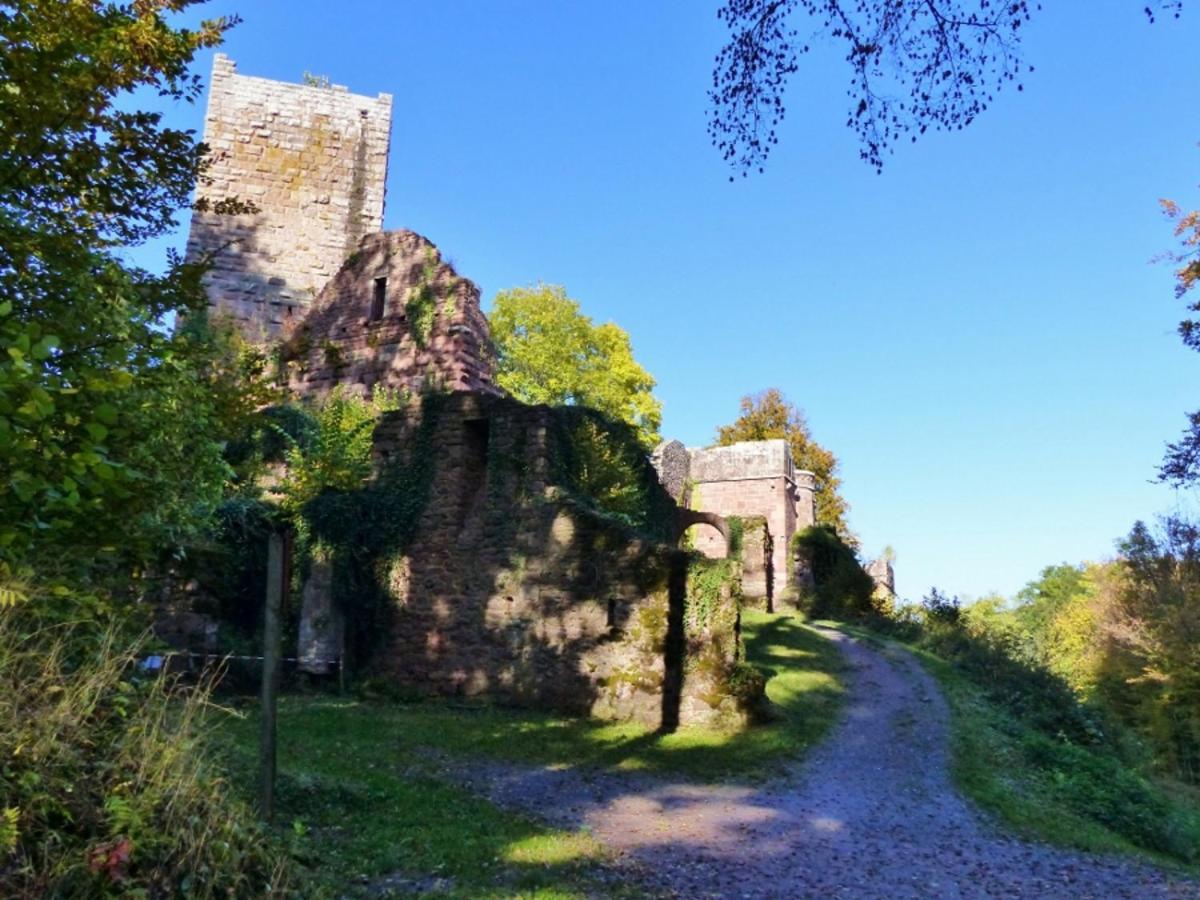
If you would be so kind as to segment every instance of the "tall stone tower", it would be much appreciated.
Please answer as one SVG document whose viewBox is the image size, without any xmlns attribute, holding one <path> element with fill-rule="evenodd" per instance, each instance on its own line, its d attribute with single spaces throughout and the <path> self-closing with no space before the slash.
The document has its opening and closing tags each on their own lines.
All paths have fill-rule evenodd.
<svg viewBox="0 0 1200 900">
<path fill-rule="evenodd" d="M 376 99 L 349 93 L 345 87 L 287 83 L 238 75 L 234 61 L 219 53 L 214 60 L 204 135 L 211 161 L 206 180 L 197 186 L 197 198 L 214 201 L 233 196 L 256 205 L 258 212 L 234 216 L 194 212 L 187 248 L 189 260 L 211 255 L 214 262 L 207 281 L 210 305 L 239 319 L 251 339 L 275 338 L 289 323 L 302 317 L 319 291 L 355 249 L 362 235 L 382 230 L 392 99 L 382 92 Z"/>
</svg>

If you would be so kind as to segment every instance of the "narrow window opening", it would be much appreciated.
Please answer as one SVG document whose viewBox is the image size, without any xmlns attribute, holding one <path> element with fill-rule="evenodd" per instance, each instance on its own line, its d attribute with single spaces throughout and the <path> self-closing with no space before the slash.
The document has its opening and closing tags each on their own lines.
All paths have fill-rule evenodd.
<svg viewBox="0 0 1200 900">
<path fill-rule="evenodd" d="M 374 279 L 374 292 L 369 317 L 369 321 L 378 321 L 383 318 L 386 299 L 386 289 L 387 281 L 386 277 L 383 277 Z"/>
<path fill-rule="evenodd" d="M 487 475 L 489 436 L 489 422 L 485 419 L 464 420 L 464 436 L 461 476 L 461 495 L 459 511 L 459 529 L 465 527 L 470 514 L 478 504 L 484 492 Z"/>
</svg>

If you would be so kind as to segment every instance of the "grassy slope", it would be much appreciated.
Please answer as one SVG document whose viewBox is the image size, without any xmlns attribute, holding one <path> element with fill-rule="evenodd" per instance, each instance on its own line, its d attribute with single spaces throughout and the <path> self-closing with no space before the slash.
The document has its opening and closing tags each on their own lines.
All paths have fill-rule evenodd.
<svg viewBox="0 0 1200 900">
<path fill-rule="evenodd" d="M 603 850 L 585 835 L 552 829 L 500 810 L 460 789 L 435 779 L 423 747 L 461 756 L 476 754 L 543 764 L 641 770 L 705 780 L 764 777 L 824 735 L 835 718 L 842 690 L 838 677 L 842 658 L 835 647 L 792 617 L 746 612 L 744 624 L 748 658 L 769 675 L 767 690 L 778 715 L 772 722 L 737 733 L 688 728 L 666 736 L 632 723 L 617 724 L 485 707 L 452 707 L 443 703 L 385 704 L 323 698 L 285 697 L 280 704 L 279 820 L 296 824 L 288 836 L 314 880 L 312 893 L 331 893 L 396 872 L 398 892 L 438 889 L 463 896 L 575 896 L 588 892 L 602 875 Z M 230 720 L 227 728 L 244 785 L 252 783 L 257 722 L 250 717 Z M 413 878 L 449 878 L 446 884 L 403 882 L 406 872 Z"/>
<path fill-rule="evenodd" d="M 1137 834 L 1136 823 L 1129 821 L 1139 815 L 1160 815 L 1164 808 L 1177 824 L 1174 830 L 1177 850 L 1185 852 L 1200 843 L 1200 798 L 1193 789 L 1152 783 L 1131 772 L 1109 754 L 1051 741 L 987 698 L 983 690 L 945 660 L 919 648 L 905 645 L 939 682 L 951 710 L 953 777 L 963 793 L 1024 837 L 1093 852 L 1113 852 L 1138 855 L 1156 863 L 1180 867 L 1179 852 L 1169 855 L 1137 845 L 1129 836 Z M 1117 793 L 1135 779 L 1145 787 L 1145 808 L 1131 810 L 1129 798 Z M 866 642 L 884 646 L 892 642 L 857 628 L 840 626 Z M 1105 809 L 1115 810 L 1112 828 L 1102 821 Z M 1200 866 L 1182 866 L 1193 874 L 1200 873 Z M 1113 774 L 1122 774 L 1121 785 Z"/>
</svg>

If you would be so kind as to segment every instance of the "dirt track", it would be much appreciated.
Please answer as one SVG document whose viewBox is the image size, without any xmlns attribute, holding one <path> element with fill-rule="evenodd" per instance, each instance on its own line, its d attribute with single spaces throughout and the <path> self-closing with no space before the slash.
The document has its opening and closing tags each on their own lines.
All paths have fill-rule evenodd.
<svg viewBox="0 0 1200 900">
<path fill-rule="evenodd" d="M 687 897 L 1073 897 L 1115 898 L 1200 897 L 1200 886 L 1130 861 L 1052 848 L 1004 836 L 954 793 L 948 774 L 948 725 L 946 704 L 932 679 L 903 651 L 877 651 L 836 632 L 826 633 L 841 646 L 849 661 L 847 709 L 831 736 L 786 778 L 763 786 L 701 785 L 630 775 L 541 768 L 486 761 L 455 768 L 460 778 L 504 807 L 515 808 L 562 827 L 584 828 L 623 857 L 635 861 L 647 887 Z"/>
</svg>

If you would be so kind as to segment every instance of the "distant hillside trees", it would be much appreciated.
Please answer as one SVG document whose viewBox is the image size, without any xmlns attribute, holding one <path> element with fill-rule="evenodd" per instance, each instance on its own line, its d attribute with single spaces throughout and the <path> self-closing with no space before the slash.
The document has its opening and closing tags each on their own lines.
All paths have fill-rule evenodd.
<svg viewBox="0 0 1200 900">
<path fill-rule="evenodd" d="M 1168 518 L 1157 531 L 1139 522 L 1119 544 L 1120 558 L 1103 564 L 1049 566 L 1017 595 L 1017 605 L 1007 610 L 980 609 L 990 603 L 984 600 L 964 609 L 965 626 L 995 641 L 1000 639 L 1012 657 L 1048 671 L 1068 685 L 1082 701 L 1092 703 L 1141 737 L 1158 770 L 1194 784 L 1200 783 L 1200 589 L 1200 529 Z"/>
<path fill-rule="evenodd" d="M 517 399 L 529 404 L 576 405 L 591 408 L 636 427 L 641 443 L 649 449 L 658 443 L 663 406 L 653 393 L 656 381 L 634 358 L 629 334 L 611 321 L 596 326 L 561 286 L 544 284 L 529 288 L 516 288 L 497 293 L 489 319 L 497 356 L 497 383 Z"/>
</svg>

